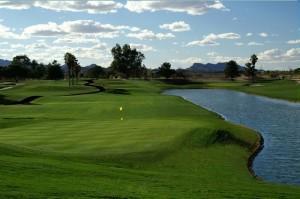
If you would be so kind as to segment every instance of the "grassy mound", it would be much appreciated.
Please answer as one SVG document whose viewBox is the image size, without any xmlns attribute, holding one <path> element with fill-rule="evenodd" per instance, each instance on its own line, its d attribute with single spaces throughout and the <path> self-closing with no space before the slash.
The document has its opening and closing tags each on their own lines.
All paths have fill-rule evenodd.
<svg viewBox="0 0 300 199">
<path fill-rule="evenodd" d="M 6 99 L 20 100 L 28 96 L 44 96 L 34 101 L 36 105 L 0 105 L 1 114 L 0 119 L 0 198 L 300 198 L 300 191 L 299 187 L 270 184 L 256 179 L 248 172 L 247 163 L 249 157 L 259 138 L 252 130 L 223 121 L 219 116 L 177 97 L 171 96 L 164 96 L 160 94 L 162 89 L 171 86 L 161 82 L 114 80 L 97 81 L 97 83 L 105 88 L 105 92 L 91 94 L 97 89 L 83 86 L 84 82 L 74 88 L 69 89 L 64 81 L 53 82 L 49 81 L 32 81 L 2 92 Z M 90 93 L 90 94 L 70 95 L 75 93 Z M 118 110 L 121 105 L 124 111 Z"/>
</svg>

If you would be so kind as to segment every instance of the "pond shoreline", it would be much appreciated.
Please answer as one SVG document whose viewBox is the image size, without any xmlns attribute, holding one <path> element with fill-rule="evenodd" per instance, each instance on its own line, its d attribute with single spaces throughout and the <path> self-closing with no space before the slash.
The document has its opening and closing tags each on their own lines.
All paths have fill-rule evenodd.
<svg viewBox="0 0 300 199">
<path fill-rule="evenodd" d="M 249 171 L 253 177 L 259 180 L 262 180 L 262 177 L 258 176 L 255 172 L 253 168 L 253 164 L 255 159 L 259 153 L 263 150 L 264 146 L 264 139 L 262 135 L 260 134 L 262 133 L 256 132 L 258 135 L 258 139 L 255 143 L 254 146 L 251 151 L 252 153 L 248 159 L 248 161 L 247 166 Z"/>
<path fill-rule="evenodd" d="M 257 141 L 253 144 L 252 148 L 249 149 L 251 153 L 249 157 L 248 156 L 247 167 L 249 172 L 255 179 L 259 180 L 263 180 L 263 178 L 257 175 L 254 170 L 253 168 L 253 164 L 255 159 L 259 153 L 263 150 L 264 146 L 264 139 L 262 135 L 262 134 L 257 131 L 255 131 L 258 137 Z M 221 119 L 233 124 L 235 124 L 226 119 L 226 117 L 221 114 L 214 111 L 204 106 L 202 106 L 192 102 L 185 98 L 181 96 L 176 96 L 174 97 L 178 97 L 182 99 L 186 102 L 192 103 L 193 104 L 204 109 L 214 113 L 215 114 Z M 161 94 L 165 94 L 163 93 L 168 90 L 168 89 L 161 92 Z M 238 125 L 240 125 L 239 123 Z"/>
</svg>

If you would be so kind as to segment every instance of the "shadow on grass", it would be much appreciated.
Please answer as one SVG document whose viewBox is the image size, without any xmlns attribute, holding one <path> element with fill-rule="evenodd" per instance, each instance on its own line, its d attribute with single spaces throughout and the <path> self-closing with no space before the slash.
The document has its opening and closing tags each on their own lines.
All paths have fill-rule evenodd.
<svg viewBox="0 0 300 199">
<path fill-rule="evenodd" d="M 4 95 L 0 95 L 0 104 L 3 105 L 15 105 L 19 104 L 28 105 L 32 105 L 32 103 L 31 102 L 37 99 L 43 97 L 41 96 L 30 96 L 18 101 L 16 100 L 7 99 Z"/>
<path fill-rule="evenodd" d="M 96 91 L 86 92 L 82 93 L 78 93 L 67 95 L 65 96 L 71 96 L 82 95 L 93 94 L 103 92 L 106 90 L 103 86 L 99 86 L 94 84 L 95 83 L 94 80 L 90 79 L 91 80 L 83 80 L 87 83 L 84 83 L 84 86 L 93 87 L 97 89 Z"/>
<path fill-rule="evenodd" d="M 232 133 L 226 130 L 221 129 L 217 129 L 208 137 L 207 141 L 206 146 L 208 146 L 216 144 L 236 144 L 243 147 L 251 149 L 250 148 L 253 146 L 249 143 L 244 141 L 233 136 Z"/>
<path fill-rule="evenodd" d="M 130 95 L 129 91 L 125 89 L 109 89 L 105 92 L 113 94 L 127 95 Z"/>
</svg>

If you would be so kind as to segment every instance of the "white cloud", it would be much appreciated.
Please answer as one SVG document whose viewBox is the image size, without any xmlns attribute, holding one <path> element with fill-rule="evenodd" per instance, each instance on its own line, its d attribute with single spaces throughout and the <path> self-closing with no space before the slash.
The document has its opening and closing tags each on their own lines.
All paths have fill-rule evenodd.
<svg viewBox="0 0 300 199">
<path fill-rule="evenodd" d="M 286 52 L 284 55 L 287 57 L 291 58 L 295 58 L 300 60 L 300 48 L 294 48 L 290 49 L 287 51 Z"/>
<path fill-rule="evenodd" d="M 101 14 L 112 13 L 117 12 L 117 10 L 123 7 L 123 4 L 117 2 L 111 1 L 0 1 L 0 8 L 13 9 L 17 10 L 28 9 L 32 7 L 36 7 L 50 10 L 59 11 L 83 12 L 86 12 L 92 14 Z"/>
<path fill-rule="evenodd" d="M 220 44 L 212 40 L 202 39 L 204 40 L 197 40 L 189 42 L 186 46 L 197 46 L 195 45 L 200 46 L 216 46 Z"/>
<path fill-rule="evenodd" d="M 192 46 L 196 45 L 201 46 L 215 46 L 220 44 L 216 41 L 218 40 L 223 39 L 231 40 L 235 39 L 239 39 L 240 37 L 240 35 L 236 33 L 227 33 L 217 34 L 211 33 L 210 35 L 204 36 L 202 40 L 196 40 L 188 43 L 187 46 Z"/>
<path fill-rule="evenodd" d="M 267 62 L 276 63 L 280 62 L 299 61 L 300 61 L 300 48 L 293 48 L 286 51 L 283 51 L 277 48 L 273 49 L 267 50 L 258 54 L 258 58 L 262 60 L 260 61 Z"/>
<path fill-rule="evenodd" d="M 68 36 L 60 37 L 53 41 L 54 44 L 86 44 L 90 43 L 94 44 L 99 42 L 99 40 L 98 39 L 94 37 L 90 38 L 80 34 L 75 34 Z"/>
<path fill-rule="evenodd" d="M 83 60 L 90 60 L 89 63 L 98 63 L 104 66 L 108 66 L 108 65 L 111 60 L 111 55 L 106 44 L 104 43 L 99 43 L 94 45 L 90 47 L 73 47 L 65 45 L 56 45 L 50 44 L 43 42 L 35 42 L 30 44 L 29 44 L 19 48 L 11 49 L 9 50 L 14 50 L 11 55 L 21 54 L 25 54 L 32 58 L 33 58 L 40 62 L 47 63 L 52 61 L 55 59 L 59 61 L 60 63 L 64 63 L 63 57 L 66 52 L 70 52 L 74 54 L 78 58 L 80 62 Z M 2 54 L 1 48 L 0 51 Z"/>
<path fill-rule="evenodd" d="M 235 45 L 238 46 L 243 46 L 245 44 L 242 42 L 236 42 Z"/>
<path fill-rule="evenodd" d="M 237 17 L 233 17 L 232 19 L 233 21 L 237 21 L 239 19 Z"/>
<path fill-rule="evenodd" d="M 282 56 L 282 52 L 279 49 L 275 48 L 277 49 L 272 49 L 264 51 L 258 54 L 259 59 L 260 59 L 267 61 L 265 60 L 271 60 L 275 58 L 279 58 Z"/>
<path fill-rule="evenodd" d="M 208 58 L 203 59 L 196 57 L 191 57 L 184 59 L 174 59 L 170 61 L 174 63 L 174 64 L 179 63 L 176 65 L 182 64 L 180 65 L 185 64 L 185 66 L 189 64 L 189 65 L 195 63 L 223 63 L 232 60 L 234 60 L 241 65 L 243 65 L 247 62 L 249 58 L 247 58 L 236 56 L 228 56 L 220 55 L 215 52 L 210 52 L 208 53 L 207 54 Z"/>
<path fill-rule="evenodd" d="M 35 52 L 37 50 L 42 50 L 49 49 L 50 47 L 49 45 L 44 42 L 40 42 L 38 43 L 34 43 L 26 45 L 25 47 L 27 51 Z"/>
<path fill-rule="evenodd" d="M 216 56 L 218 54 L 215 52 L 209 52 L 208 51 L 207 56 Z"/>
<path fill-rule="evenodd" d="M 213 1 L 206 1 L 208 2 L 200 1 L 183 1 L 185 2 L 168 0 L 164 1 L 127 1 L 125 7 L 122 3 L 113 1 L 58 1 L 54 1 L 0 1 L 0 8 L 19 10 L 28 9 L 34 7 L 50 10 L 57 11 L 84 12 L 92 14 L 100 14 L 113 13 L 120 9 L 124 7 L 131 11 L 140 13 L 146 11 L 150 11 L 152 12 L 162 10 L 174 12 L 185 12 L 191 15 L 201 15 L 205 13 L 210 10 L 220 10 L 229 11 L 219 0 Z"/>
<path fill-rule="evenodd" d="M 248 58 L 241 57 L 237 56 L 227 56 L 221 55 L 215 52 L 209 52 L 211 53 L 207 53 L 208 58 L 207 59 L 206 61 L 210 63 L 218 63 L 223 62 L 221 63 L 226 62 L 231 60 L 235 60 L 238 63 L 242 65 L 246 62 Z"/>
<path fill-rule="evenodd" d="M 268 37 L 268 34 L 264 32 L 263 32 L 259 34 L 259 36 L 264 37 Z"/>
<path fill-rule="evenodd" d="M 247 33 L 246 36 L 249 37 L 253 35 L 253 33 Z"/>
<path fill-rule="evenodd" d="M 190 25 L 186 23 L 183 21 L 178 21 L 174 22 L 170 24 L 163 24 L 159 26 L 162 29 L 171 30 L 169 31 L 178 32 L 189 31 L 190 29 Z"/>
<path fill-rule="evenodd" d="M 22 44 L 12 44 L 11 43 L 10 48 L 15 49 L 22 48 L 26 47 Z"/>
<path fill-rule="evenodd" d="M 130 33 L 126 35 L 127 37 L 136 38 L 140 40 L 153 40 L 155 39 L 162 40 L 176 37 L 171 33 L 155 33 L 149 30 L 145 29 L 143 30 L 142 30 L 138 32 L 134 33 Z"/>
<path fill-rule="evenodd" d="M 296 40 L 291 40 L 287 41 L 287 44 L 300 44 L 300 39 Z"/>
<path fill-rule="evenodd" d="M 219 1 L 205 1 L 207 2 L 201 1 L 176 1 L 167 0 L 163 1 L 127 1 L 125 8 L 126 8 L 130 11 L 140 13 L 147 11 L 153 12 L 162 10 L 174 12 L 184 12 L 191 15 L 202 15 L 206 13 L 207 11 L 212 10 L 229 10 Z"/>
<path fill-rule="evenodd" d="M 145 45 L 146 44 L 141 44 L 131 43 L 130 45 L 131 47 L 143 52 L 156 51 L 156 49 L 151 46 Z"/>
<path fill-rule="evenodd" d="M 0 42 L 0 45 L 8 45 L 10 43 L 6 41 L 4 42 Z"/>
<path fill-rule="evenodd" d="M 25 28 L 22 34 L 25 37 L 35 36 L 46 37 L 65 35 L 72 34 L 81 34 L 92 35 L 96 36 L 100 38 L 112 38 L 117 37 L 120 33 L 121 29 L 122 30 L 136 31 L 140 29 L 136 27 L 122 26 L 116 26 L 109 24 L 102 24 L 98 22 L 91 20 L 78 20 L 74 21 L 66 21 L 61 24 L 57 24 L 53 22 L 49 22 L 46 24 L 39 24 L 30 26 Z"/>
<path fill-rule="evenodd" d="M 227 62 L 231 60 L 235 60 L 238 64 L 242 65 L 247 62 L 248 58 L 241 57 L 237 56 L 228 56 L 216 55 L 218 56 L 211 57 L 210 61 L 208 62 L 218 63 L 222 63 Z"/>
<path fill-rule="evenodd" d="M 270 49 L 257 54 L 257 55 L 259 59 L 257 68 L 258 67 L 266 69 L 278 69 L 282 70 L 284 66 L 290 66 L 297 67 L 300 61 L 300 48 L 292 48 L 284 51 L 276 48 L 274 49 Z M 239 64 L 243 66 L 245 63 L 249 61 L 249 57 L 231 56 L 225 55 L 221 55 L 215 52 L 209 52 L 208 51 L 206 59 L 202 59 L 195 57 L 191 57 L 184 59 L 175 59 L 171 60 L 173 63 L 178 65 L 183 64 L 187 65 L 195 62 L 210 63 L 214 63 L 225 62 L 230 60 L 234 60 Z"/>
<path fill-rule="evenodd" d="M 179 59 L 172 59 L 171 61 L 172 63 L 183 64 L 190 64 L 202 62 L 202 59 L 198 57 L 187 57 L 189 58 Z"/>
<path fill-rule="evenodd" d="M 22 34 L 22 35 L 26 37 L 35 36 L 55 36 L 60 35 L 67 34 L 67 32 L 61 28 L 58 24 L 51 22 L 46 23 L 48 24 L 38 24 L 30 26 L 25 28 Z"/>
<path fill-rule="evenodd" d="M 91 33 L 108 32 L 112 32 L 120 30 L 125 28 L 125 26 L 114 26 L 110 24 L 102 24 L 98 22 L 96 22 L 92 20 L 77 20 L 75 21 L 69 21 L 63 22 L 60 26 L 61 29 L 67 32 L 76 33 Z"/>
<path fill-rule="evenodd" d="M 248 46 L 261 46 L 265 44 L 262 43 L 254 42 L 250 42 L 249 41 Z"/>
<path fill-rule="evenodd" d="M 23 1 L 24 2 L 20 1 L 0 1 L 0 8 L 11 9 L 17 10 L 28 9 L 31 7 L 32 3 L 33 2 L 27 1 L 29 2 Z"/>
<path fill-rule="evenodd" d="M 12 31 L 9 27 L 3 26 L 5 25 L 0 24 L 0 38 L 7 39 L 21 39 L 19 35 L 13 32 Z"/>
<path fill-rule="evenodd" d="M 119 9 L 123 7 L 124 6 L 120 3 L 112 1 L 38 1 L 34 2 L 34 7 L 39 7 L 51 10 L 60 11 L 65 11 L 82 12 L 86 12 L 92 14 L 99 14 L 113 13 L 117 11 L 117 9 Z"/>
</svg>

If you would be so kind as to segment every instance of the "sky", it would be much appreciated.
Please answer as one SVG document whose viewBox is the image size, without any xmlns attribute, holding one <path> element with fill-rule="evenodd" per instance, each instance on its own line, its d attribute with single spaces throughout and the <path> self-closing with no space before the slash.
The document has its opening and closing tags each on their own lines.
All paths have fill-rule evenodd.
<svg viewBox="0 0 300 199">
<path fill-rule="evenodd" d="M 15 56 L 24 54 L 40 62 L 47 63 L 55 59 L 62 63 L 65 52 L 71 52 L 77 57 L 81 65 L 97 64 L 107 68 L 112 60 L 111 49 L 117 42 L 121 45 L 128 44 L 145 54 L 144 64 L 149 68 L 157 68 L 164 62 L 170 62 L 173 68 L 187 68 L 196 62 L 207 63 L 215 63 L 236 60 L 241 66 L 248 62 L 250 56 L 255 53 L 259 59 L 257 65 L 258 69 L 273 70 L 288 70 L 300 67 L 300 1 L 217 1 L 165 1 L 45 1 L 6 1 L 0 0 L 0 59 L 11 59 Z"/>
</svg>

